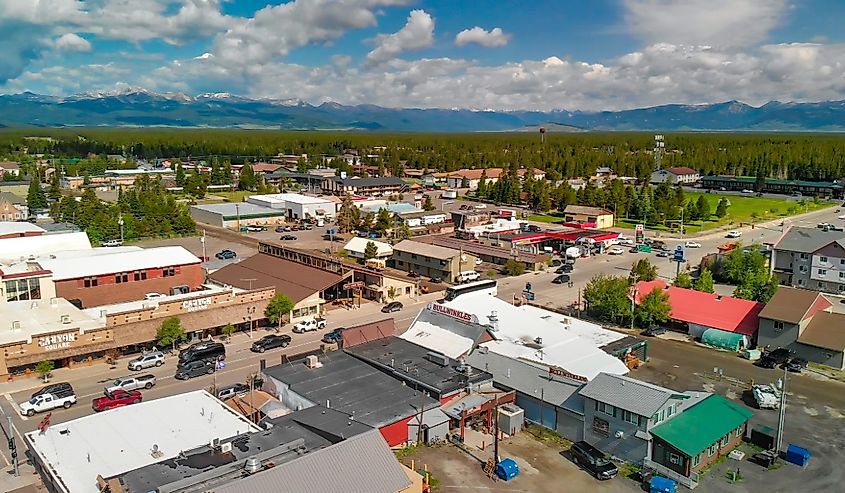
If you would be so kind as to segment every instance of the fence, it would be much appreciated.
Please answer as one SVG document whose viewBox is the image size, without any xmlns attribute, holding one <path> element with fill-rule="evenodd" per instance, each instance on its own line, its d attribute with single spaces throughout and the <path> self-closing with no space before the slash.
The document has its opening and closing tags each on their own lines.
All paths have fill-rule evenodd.
<svg viewBox="0 0 845 493">
<path fill-rule="evenodd" d="M 690 477 L 684 476 L 658 463 L 646 458 L 642 461 L 644 467 L 652 469 L 661 475 L 674 480 L 680 484 L 690 489 L 695 489 L 699 483 L 699 477 L 697 473 L 692 472 Z"/>
</svg>

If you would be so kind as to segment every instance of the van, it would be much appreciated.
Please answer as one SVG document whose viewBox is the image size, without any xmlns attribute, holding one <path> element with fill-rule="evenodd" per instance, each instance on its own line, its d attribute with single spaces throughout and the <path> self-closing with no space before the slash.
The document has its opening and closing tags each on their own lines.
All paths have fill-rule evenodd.
<svg viewBox="0 0 845 493">
<path fill-rule="evenodd" d="M 182 366 L 195 361 L 216 361 L 225 359 L 225 348 L 222 343 L 212 342 L 203 342 L 192 345 L 179 353 L 178 366 Z"/>
<path fill-rule="evenodd" d="M 480 276 L 478 272 L 472 271 L 465 271 L 459 273 L 458 280 L 459 283 L 463 283 L 475 281 L 479 280 Z"/>
</svg>

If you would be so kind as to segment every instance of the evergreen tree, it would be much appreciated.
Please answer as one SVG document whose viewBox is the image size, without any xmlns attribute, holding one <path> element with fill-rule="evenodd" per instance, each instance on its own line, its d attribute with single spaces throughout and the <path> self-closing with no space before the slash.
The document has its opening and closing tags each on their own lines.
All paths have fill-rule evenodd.
<svg viewBox="0 0 845 493">
<path fill-rule="evenodd" d="M 181 163 L 176 164 L 175 177 L 175 181 L 177 186 L 184 187 L 186 182 L 186 176 L 185 172 Z"/>
<path fill-rule="evenodd" d="M 250 164 L 246 163 L 243 166 L 240 173 L 238 187 L 240 190 L 244 190 L 255 191 L 258 185 L 259 180 L 252 167 Z"/>
<path fill-rule="evenodd" d="M 703 269 L 700 274 L 698 279 L 695 282 L 693 288 L 698 291 L 709 293 L 714 293 L 714 283 L 712 274 L 710 269 Z"/>
<path fill-rule="evenodd" d="M 392 229 L 394 225 L 394 221 L 391 212 L 386 209 L 380 209 L 376 216 L 376 230 L 385 236 L 387 230 Z"/>
<path fill-rule="evenodd" d="M 693 287 L 693 282 L 691 277 L 689 273 L 685 271 L 679 273 L 673 284 L 676 287 L 689 289 Z"/>
<path fill-rule="evenodd" d="M 423 209 L 426 211 L 433 211 L 435 208 L 432 201 L 430 195 L 425 198 L 425 200 L 423 204 Z"/>
<path fill-rule="evenodd" d="M 718 203 L 715 213 L 718 218 L 723 219 L 727 214 L 728 206 L 728 202 L 726 198 L 722 198 Z"/>
<path fill-rule="evenodd" d="M 367 241 L 364 252 L 364 260 L 368 260 L 376 257 L 378 253 L 378 249 L 376 245 L 373 241 Z"/>
<path fill-rule="evenodd" d="M 337 224 L 341 233 L 347 233 L 355 229 L 358 225 L 360 221 L 360 209 L 354 205 L 350 194 L 346 194 L 343 199 L 337 217 Z"/>
<path fill-rule="evenodd" d="M 704 195 L 700 195 L 696 203 L 697 217 L 703 220 L 709 220 L 711 213 L 711 209 L 710 204 L 708 200 Z"/>
<path fill-rule="evenodd" d="M 60 180 L 61 178 L 58 170 L 54 170 L 51 176 L 50 184 L 48 192 L 48 197 L 54 201 L 58 201 L 61 197 L 61 185 Z"/>
<path fill-rule="evenodd" d="M 488 191 L 488 185 L 487 180 L 486 169 L 482 171 L 476 191 L 476 195 L 482 198 L 486 198 Z"/>
<path fill-rule="evenodd" d="M 32 177 L 29 186 L 27 196 L 27 205 L 30 210 L 46 208 L 48 205 L 47 198 L 37 177 Z"/>
<path fill-rule="evenodd" d="M 633 281 L 652 281 L 657 278 L 657 267 L 654 265 L 646 258 L 641 258 L 633 263 L 629 277 Z"/>
<path fill-rule="evenodd" d="M 222 184 L 231 185 L 233 181 L 233 174 L 230 161 L 226 160 L 224 163 L 223 170 L 221 177 Z"/>
</svg>

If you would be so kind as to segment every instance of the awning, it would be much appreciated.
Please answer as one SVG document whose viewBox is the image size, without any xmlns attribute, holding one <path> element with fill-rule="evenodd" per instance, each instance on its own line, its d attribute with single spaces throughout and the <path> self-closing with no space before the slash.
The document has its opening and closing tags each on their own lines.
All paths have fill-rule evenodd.
<svg viewBox="0 0 845 493">
<path fill-rule="evenodd" d="M 744 345 L 744 341 L 745 337 L 741 334 L 724 331 L 711 328 L 703 331 L 701 338 L 702 343 L 716 347 L 735 351 L 739 351 Z"/>
</svg>

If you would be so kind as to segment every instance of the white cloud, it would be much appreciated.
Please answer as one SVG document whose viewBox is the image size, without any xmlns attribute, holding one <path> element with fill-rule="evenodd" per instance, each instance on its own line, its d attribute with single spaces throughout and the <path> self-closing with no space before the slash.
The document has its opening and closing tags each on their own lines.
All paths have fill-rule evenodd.
<svg viewBox="0 0 845 493">
<path fill-rule="evenodd" d="M 73 52 L 91 52 L 91 45 L 89 41 L 74 33 L 66 33 L 60 37 L 55 41 L 55 45 L 60 51 Z"/>
<path fill-rule="evenodd" d="M 434 18 L 423 10 L 412 10 L 405 25 L 398 31 L 389 35 L 380 35 L 377 40 L 377 47 L 367 54 L 366 62 L 370 64 L 378 64 L 386 62 L 395 58 L 400 54 L 404 52 L 422 49 L 431 46 L 434 40 L 433 34 L 435 26 Z"/>
<path fill-rule="evenodd" d="M 478 44 L 485 47 L 498 47 L 505 46 L 510 39 L 510 35 L 504 33 L 501 28 L 496 27 L 489 31 L 477 26 L 476 26 L 470 29 L 466 29 L 458 33 L 455 38 L 455 45 L 462 46 L 472 43 Z"/>
<path fill-rule="evenodd" d="M 650 43 L 661 42 L 677 44 L 723 46 L 746 46 L 765 39 L 766 35 L 781 21 L 788 7 L 788 0 L 623 0 L 626 22 L 630 31 Z"/>
</svg>

